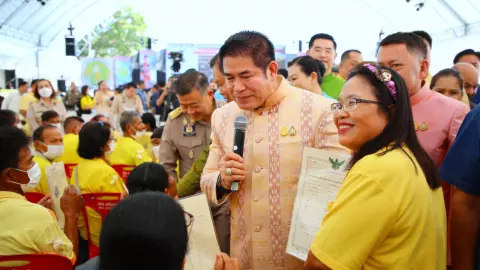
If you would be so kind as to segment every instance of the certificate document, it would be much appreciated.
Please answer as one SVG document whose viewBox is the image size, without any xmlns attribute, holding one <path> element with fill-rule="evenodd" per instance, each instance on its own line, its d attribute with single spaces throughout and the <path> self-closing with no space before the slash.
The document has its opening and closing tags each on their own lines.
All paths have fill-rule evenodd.
<svg viewBox="0 0 480 270">
<path fill-rule="evenodd" d="M 60 199 L 63 195 L 65 188 L 68 187 L 68 184 L 65 171 L 64 164 L 63 162 L 56 162 L 50 166 L 45 169 L 46 173 L 46 177 L 52 198 L 52 209 L 55 214 L 60 227 L 63 229 L 64 227 L 65 219 L 62 209 L 61 211 Z"/>
<path fill-rule="evenodd" d="M 350 156 L 344 153 L 310 148 L 305 147 L 303 152 L 302 169 L 298 184 L 288 241 L 287 246 L 287 253 L 300 259 L 305 261 L 316 233 L 319 229 L 323 218 L 327 212 L 329 203 L 334 201 L 338 191 L 343 182 L 346 174 L 345 167 L 348 163 Z"/>
<path fill-rule="evenodd" d="M 201 193 L 179 200 L 185 211 L 193 216 L 193 223 L 187 229 L 189 232 L 189 249 L 187 254 L 184 270 L 210 270 L 214 268 L 215 258 L 216 254 L 220 252 L 210 208 L 205 194 Z"/>
</svg>

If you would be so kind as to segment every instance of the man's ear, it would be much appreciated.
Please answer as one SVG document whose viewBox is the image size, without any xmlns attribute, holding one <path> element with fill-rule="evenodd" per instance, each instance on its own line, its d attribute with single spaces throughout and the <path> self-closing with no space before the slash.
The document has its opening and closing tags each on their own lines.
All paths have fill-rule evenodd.
<svg viewBox="0 0 480 270">
<path fill-rule="evenodd" d="M 4 176 L 5 174 L 8 178 L 8 180 L 14 179 L 15 182 L 21 184 L 28 184 L 30 180 L 27 173 L 16 170 L 12 170 L 11 168 L 7 168 L 3 173 Z"/>
<path fill-rule="evenodd" d="M 275 61 L 271 61 L 268 65 L 267 68 L 267 72 L 272 80 L 275 80 L 276 76 L 278 73 L 278 65 Z"/>
<path fill-rule="evenodd" d="M 44 145 L 41 141 L 35 140 L 34 142 L 34 146 L 35 150 L 42 152 L 46 152 L 48 149 L 47 150 L 47 146 Z"/>
<path fill-rule="evenodd" d="M 419 77 L 421 80 L 425 80 L 428 74 L 430 65 L 427 59 L 423 59 L 421 60 L 420 61 L 420 72 Z"/>
</svg>

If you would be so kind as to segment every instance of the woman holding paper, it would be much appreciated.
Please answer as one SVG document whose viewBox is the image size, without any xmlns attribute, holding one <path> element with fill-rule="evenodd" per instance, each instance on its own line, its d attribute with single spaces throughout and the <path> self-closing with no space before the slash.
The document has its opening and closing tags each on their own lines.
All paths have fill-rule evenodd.
<svg viewBox="0 0 480 270">
<path fill-rule="evenodd" d="M 333 103 L 334 121 L 339 130 L 339 142 L 354 153 L 349 165 L 350 169 L 343 184 L 323 221 L 311 247 L 306 264 L 306 269 L 446 269 L 446 221 L 442 190 L 440 186 L 440 178 L 433 162 L 420 144 L 416 136 L 407 88 L 401 77 L 394 71 L 387 68 L 368 64 L 355 68 L 351 73 L 343 89 L 338 103 Z"/>
</svg>

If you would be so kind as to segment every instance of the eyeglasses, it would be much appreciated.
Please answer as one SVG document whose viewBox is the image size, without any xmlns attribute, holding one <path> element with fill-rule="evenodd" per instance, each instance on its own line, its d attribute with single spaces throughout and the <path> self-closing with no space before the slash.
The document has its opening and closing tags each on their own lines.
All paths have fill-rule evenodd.
<svg viewBox="0 0 480 270">
<path fill-rule="evenodd" d="M 193 226 L 194 216 L 192 214 L 185 211 L 184 212 L 186 224 L 188 231 L 188 237 L 190 236 Z"/>
<path fill-rule="evenodd" d="M 331 104 L 331 110 L 333 114 L 335 114 L 339 112 L 339 111 L 343 109 L 345 111 L 351 111 L 355 109 L 358 105 L 360 103 L 380 104 L 382 104 L 381 102 L 375 101 L 367 100 L 356 98 L 349 98 L 349 99 L 342 103 L 335 103 Z"/>
</svg>

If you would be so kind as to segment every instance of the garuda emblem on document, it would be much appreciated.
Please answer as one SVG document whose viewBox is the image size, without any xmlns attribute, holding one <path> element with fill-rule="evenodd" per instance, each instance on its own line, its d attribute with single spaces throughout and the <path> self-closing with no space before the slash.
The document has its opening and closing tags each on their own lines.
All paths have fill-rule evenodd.
<svg viewBox="0 0 480 270">
<path fill-rule="evenodd" d="M 339 161 L 337 157 L 335 160 L 330 157 L 329 160 L 332 165 L 332 169 L 337 170 L 339 170 L 341 166 L 345 163 L 345 160 L 341 161 Z"/>
</svg>

